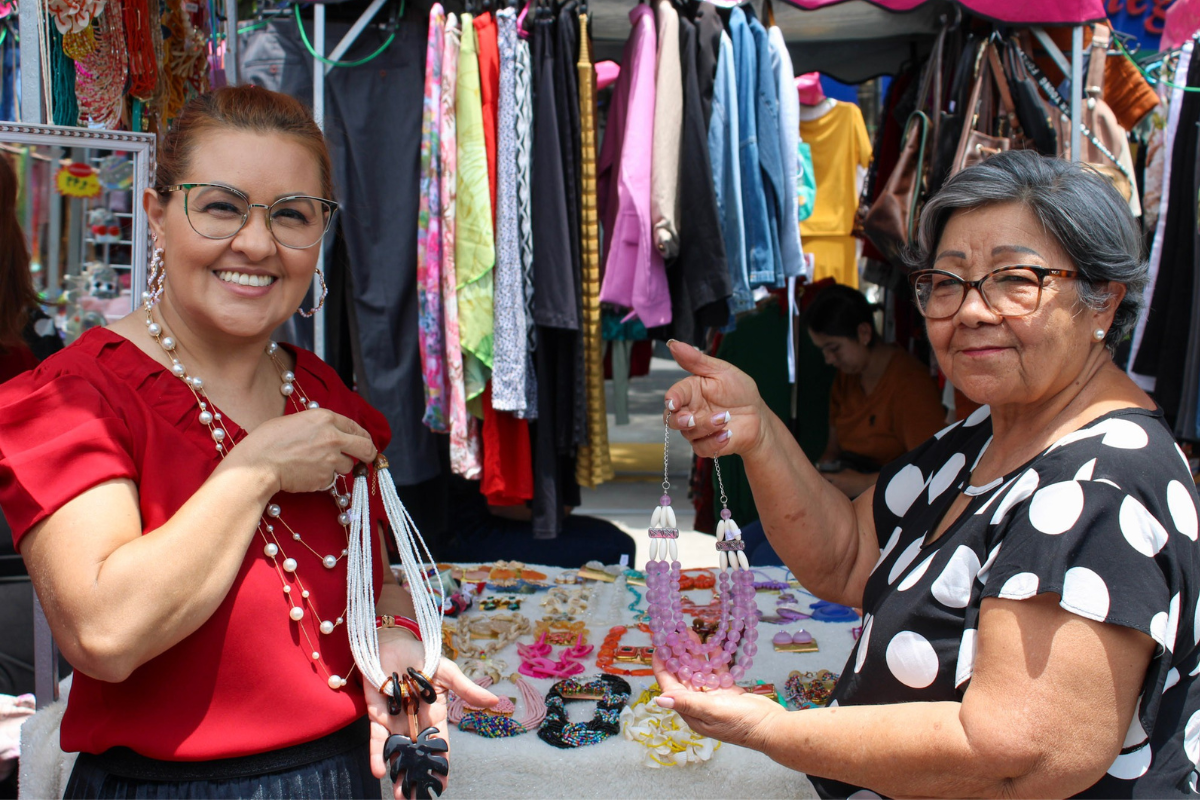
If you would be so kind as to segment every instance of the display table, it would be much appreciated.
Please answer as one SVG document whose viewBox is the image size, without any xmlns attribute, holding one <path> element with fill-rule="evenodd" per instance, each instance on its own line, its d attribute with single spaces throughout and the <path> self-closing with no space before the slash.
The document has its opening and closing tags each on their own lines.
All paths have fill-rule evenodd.
<svg viewBox="0 0 1200 800">
<path fill-rule="evenodd" d="M 647 767 L 646 748 L 619 735 L 593 745 L 565 751 L 550 745 L 533 733 L 502 739 L 489 739 L 451 727 L 451 779 L 444 797 L 610 798 L 615 797 L 643 798 L 816 797 L 808 779 L 755 751 L 723 744 L 707 762 L 674 767 Z M 823 669 L 840 672 L 855 641 L 851 631 L 862 621 L 826 622 L 808 619 L 781 624 L 759 623 L 759 648 L 750 674 L 757 680 L 774 683 L 781 694 L 791 671 L 814 672 Z M 620 644 L 650 645 L 649 635 L 636 630 L 634 612 L 629 607 L 636 596 L 619 583 L 589 582 L 594 587 L 589 608 L 577 617 L 586 622 L 595 651 L 586 659 L 584 676 L 597 676 L 596 651 L 611 627 L 619 624 L 629 627 Z M 812 634 L 820 649 L 816 652 L 776 652 L 771 638 L 782 629 L 794 634 L 802 628 Z M 520 612 L 535 622 L 541 617 L 544 592 L 522 597 Z M 760 610 L 770 619 L 775 617 L 780 591 L 759 591 L 756 596 Z M 589 720 L 596 704 L 582 701 L 566 705 L 572 722 Z M 496 654 L 511 674 L 522 663 L 514 644 Z M 627 676 L 634 700 L 655 682 L 653 676 Z M 786 571 L 778 567 L 757 570 L 756 581 L 785 581 Z M 801 610 L 808 611 L 816 599 L 794 586 L 789 588 Z M 557 680 L 524 678 L 544 696 Z M 713 597 L 709 589 L 684 593 L 701 606 Z M 514 696 L 517 690 L 507 679 L 494 688 L 499 695 Z M 536 566 L 553 580 L 562 570 Z M 645 610 L 644 587 L 632 587 L 644 597 L 636 607 Z M 522 637 L 522 643 L 532 644 L 532 637 Z M 484 599 L 498 593 L 485 590 Z M 488 614 L 473 608 L 468 614 Z"/>
<path fill-rule="evenodd" d="M 809 780 L 754 751 L 723 744 L 707 762 L 656 768 L 647 765 L 646 747 L 619 734 L 599 743 L 574 749 L 557 749 L 532 732 L 509 738 L 488 739 L 450 726 L 451 771 L 445 798 L 593 798 L 641 798 L 816 797 Z M 824 669 L 840 673 L 854 643 L 852 631 L 862 620 L 830 622 L 806 619 L 778 624 L 760 622 L 759 650 L 750 674 L 754 679 L 775 684 L 781 694 L 791 671 L 814 672 Z M 75 757 L 58 750 L 58 726 L 64 707 L 62 700 L 36 714 L 22 728 L 21 797 L 60 797 Z M 617 582 L 583 581 L 588 606 L 575 616 L 586 624 L 594 650 L 584 661 L 583 678 L 601 674 L 595 662 L 600 645 L 613 625 L 628 626 L 621 645 L 649 646 L 649 635 L 637 630 L 634 609 L 645 610 L 644 587 Z M 793 634 L 802 628 L 812 634 L 819 648 L 817 652 L 776 652 L 771 640 L 781 629 Z M 520 596 L 520 612 L 535 624 L 543 617 L 546 591 Z M 759 607 L 768 620 L 776 618 L 780 591 L 762 590 L 756 596 Z M 496 653 L 490 660 L 506 662 L 502 674 L 515 672 L 521 663 L 515 642 Z M 578 701 L 566 705 L 571 722 L 588 720 L 593 714 L 595 703 Z M 817 600 L 794 585 L 787 590 L 796 598 L 790 609 L 808 612 Z M 653 676 L 623 676 L 632 689 L 632 701 L 655 682 Z M 775 567 L 757 570 L 756 581 L 785 581 L 786 572 Z M 556 678 L 524 678 L 543 697 L 556 682 Z M 712 600 L 712 590 L 695 590 L 684 594 L 701 606 Z M 483 612 L 479 603 L 466 613 L 472 618 L 511 612 L 505 607 Z M 494 688 L 500 695 L 517 696 L 515 685 L 506 680 Z M 546 574 L 551 582 L 563 571 L 554 568 L 532 567 Z M 480 598 L 513 596 L 485 588 Z M 636 669 L 643 665 L 620 663 L 621 668 Z M 385 779 L 384 799 L 393 797 Z M 532 636 L 524 636 L 519 643 L 533 644 Z M 457 621 L 447 618 L 447 628 L 454 628 Z M 637 603 L 634 591 L 644 598 Z M 518 698 L 518 717 L 523 709 Z"/>
</svg>

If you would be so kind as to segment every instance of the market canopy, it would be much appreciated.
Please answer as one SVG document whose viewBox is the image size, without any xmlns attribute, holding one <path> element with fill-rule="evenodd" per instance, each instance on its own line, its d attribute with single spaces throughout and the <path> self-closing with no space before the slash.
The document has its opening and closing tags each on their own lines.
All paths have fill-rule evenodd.
<svg viewBox="0 0 1200 800">
<path fill-rule="evenodd" d="M 883 74 L 893 74 L 916 53 L 928 50 L 942 22 L 956 15 L 955 5 L 968 13 L 996 21 L 1020 25 L 1053 25 L 1076 24 L 1105 18 L 1104 0 L 963 0 L 959 4 L 948 0 L 775 0 L 775 18 L 788 44 L 797 73 L 820 71 L 847 83 L 857 83 Z M 629 13 L 633 6 L 632 0 L 589 0 L 596 57 L 620 60 L 622 48 L 630 30 Z"/>
</svg>

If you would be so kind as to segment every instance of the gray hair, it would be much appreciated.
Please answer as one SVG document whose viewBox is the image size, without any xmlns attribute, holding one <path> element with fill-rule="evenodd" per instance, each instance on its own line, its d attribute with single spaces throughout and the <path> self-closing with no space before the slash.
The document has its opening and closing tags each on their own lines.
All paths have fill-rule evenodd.
<svg viewBox="0 0 1200 800">
<path fill-rule="evenodd" d="M 1029 209 L 1061 246 L 1082 276 L 1078 284 L 1080 303 L 1093 310 L 1102 310 L 1113 297 L 1102 285 L 1109 281 L 1125 285 L 1126 293 L 1118 307 L 1104 343 L 1111 352 L 1132 330 L 1144 303 L 1143 296 L 1148 280 L 1148 264 L 1142 256 L 1142 236 L 1127 203 L 1105 176 L 1086 166 L 1026 150 L 1002 152 L 956 174 L 926 204 L 921 215 L 915 246 L 906 255 L 907 266 L 916 269 L 931 268 L 943 230 L 954 212 L 1016 201 Z"/>
</svg>

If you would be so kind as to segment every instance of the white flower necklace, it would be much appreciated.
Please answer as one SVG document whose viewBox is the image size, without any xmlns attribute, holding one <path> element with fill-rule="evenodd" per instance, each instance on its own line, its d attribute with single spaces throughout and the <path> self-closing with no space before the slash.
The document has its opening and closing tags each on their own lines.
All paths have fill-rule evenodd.
<svg viewBox="0 0 1200 800">
<path fill-rule="evenodd" d="M 276 534 L 276 524 L 282 525 L 291 535 L 291 540 L 299 543 L 321 562 L 324 568 L 332 570 L 347 556 L 351 521 L 348 509 L 352 503 L 349 494 L 339 490 L 338 481 L 344 491 L 346 481 L 340 474 L 330 490 L 338 515 L 338 521 L 347 537 L 347 547 L 342 549 L 339 555 L 329 554 L 323 555 L 302 539 L 302 535 L 287 523 L 278 504 L 272 503 L 267 505 L 258 525 L 258 533 L 264 544 L 263 552 L 276 571 L 289 607 L 288 616 L 298 627 L 308 643 L 312 660 L 324 674 L 330 688 L 336 691 L 347 685 L 347 678 L 331 673 L 305 623 L 305 618 L 322 635 L 329 635 L 346 622 L 346 609 L 333 621 L 321 615 L 310 592 L 300 579 L 298 561 L 286 554 L 281 540 Z M 179 359 L 177 342 L 154 320 L 150 307 L 145 307 L 147 332 L 163 349 L 172 360 L 171 372 L 183 381 L 194 397 L 200 410 L 197 421 L 209 431 L 222 460 L 228 455 L 235 443 L 220 413 L 207 397 L 202 378 L 190 375 Z M 271 341 L 265 351 L 280 374 L 281 382 L 280 391 L 297 411 L 316 409 L 320 405 L 308 397 L 296 380 L 296 376 L 280 362 L 277 342 Z"/>
</svg>

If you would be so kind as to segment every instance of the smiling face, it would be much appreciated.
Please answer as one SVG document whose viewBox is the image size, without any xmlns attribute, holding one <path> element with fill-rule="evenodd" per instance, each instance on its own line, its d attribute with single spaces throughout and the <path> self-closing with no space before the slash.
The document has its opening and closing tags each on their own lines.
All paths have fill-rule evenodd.
<svg viewBox="0 0 1200 800">
<path fill-rule="evenodd" d="M 293 249 L 279 245 L 266 225 L 265 209 L 253 208 L 244 227 L 230 239 L 209 239 L 195 232 L 186 215 L 184 193 L 176 190 L 164 198 L 148 192 L 145 202 L 152 230 L 164 252 L 166 279 L 162 313 L 178 316 L 185 326 L 212 341 L 264 340 L 297 310 L 312 280 L 320 247 Z M 310 151 L 294 138 L 281 133 L 258 133 L 234 129 L 215 129 L 198 135 L 180 183 L 217 183 L 238 189 L 253 203 L 269 205 L 280 197 L 295 195 L 321 196 L 322 185 L 319 164 Z"/>
<path fill-rule="evenodd" d="M 971 289 L 958 313 L 945 320 L 927 320 L 928 338 L 947 378 L 972 400 L 997 407 L 1035 403 L 1046 400 L 1064 390 L 1083 374 L 1090 356 L 1105 345 L 1093 336 L 1096 329 L 1107 331 L 1112 323 L 1113 313 L 1123 294 L 1123 286 L 1109 284 L 1114 296 L 1105 311 L 1093 311 L 1079 302 L 1078 280 L 1051 276 L 1046 278 L 1039 308 L 1029 316 L 1004 318 L 990 311 L 978 292 Z M 949 219 L 938 244 L 934 267 L 973 281 L 1000 267 L 1021 264 L 1075 271 L 1075 266 L 1058 243 L 1023 203 L 1006 203 L 956 211 Z"/>
</svg>

